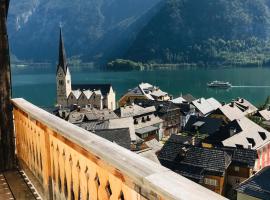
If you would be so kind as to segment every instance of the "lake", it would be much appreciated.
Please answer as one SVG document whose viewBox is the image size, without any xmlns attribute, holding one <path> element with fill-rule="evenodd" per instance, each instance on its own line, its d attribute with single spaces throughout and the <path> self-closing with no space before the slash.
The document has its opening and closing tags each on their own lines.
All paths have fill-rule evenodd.
<svg viewBox="0 0 270 200">
<path fill-rule="evenodd" d="M 203 68 L 191 67 L 172 70 L 135 71 L 119 72 L 91 70 L 82 72 L 72 72 L 72 83 L 111 83 L 117 94 L 117 99 L 119 99 L 127 90 L 136 86 L 142 82 L 147 82 L 158 86 L 163 90 L 168 92 L 176 98 L 182 94 L 190 93 L 196 97 L 213 97 L 221 101 L 228 102 L 238 97 L 243 97 L 249 100 L 256 105 L 262 104 L 270 93 L 270 68 L 255 67 L 253 68 L 220 68 L 216 69 L 210 68 Z M 44 70 L 37 70 L 33 71 L 25 70 L 13 71 L 12 77 L 13 93 L 13 97 L 22 97 L 39 106 L 51 106 L 55 104 L 56 98 L 55 73 Z M 234 86 L 228 90 L 220 89 L 211 89 L 206 86 L 206 83 L 214 80 L 228 81 Z"/>
</svg>

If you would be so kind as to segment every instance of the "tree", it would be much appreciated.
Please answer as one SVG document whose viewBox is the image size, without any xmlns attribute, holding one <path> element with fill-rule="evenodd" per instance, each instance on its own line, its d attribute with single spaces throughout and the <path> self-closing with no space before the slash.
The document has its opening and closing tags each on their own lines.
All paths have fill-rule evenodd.
<svg viewBox="0 0 270 200">
<path fill-rule="evenodd" d="M 15 151 L 13 123 L 12 109 L 11 98 L 11 80 L 10 65 L 9 48 L 7 30 L 6 23 L 8 11 L 9 0 L 0 0 L 0 171 L 8 170 L 14 168 L 15 164 Z"/>
</svg>

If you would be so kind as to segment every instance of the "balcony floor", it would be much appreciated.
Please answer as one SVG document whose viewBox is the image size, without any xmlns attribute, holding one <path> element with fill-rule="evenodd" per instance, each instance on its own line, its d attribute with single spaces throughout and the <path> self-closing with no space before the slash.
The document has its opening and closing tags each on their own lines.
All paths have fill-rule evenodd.
<svg viewBox="0 0 270 200">
<path fill-rule="evenodd" d="M 9 171 L 1 173 L 0 174 L 0 200 L 10 200 L 14 199 L 25 200 L 34 200 L 39 199 L 37 194 L 36 194 L 34 189 L 30 189 L 31 185 L 27 183 L 27 180 L 25 176 L 20 172 L 16 170 L 12 171 Z"/>
</svg>

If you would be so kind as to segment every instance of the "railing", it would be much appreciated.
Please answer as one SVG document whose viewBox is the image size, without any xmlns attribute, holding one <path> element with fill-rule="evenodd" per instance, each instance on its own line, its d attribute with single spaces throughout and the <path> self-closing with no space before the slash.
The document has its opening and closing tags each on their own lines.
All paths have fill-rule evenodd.
<svg viewBox="0 0 270 200">
<path fill-rule="evenodd" d="M 224 198 L 183 177 L 179 176 L 168 169 L 157 164 L 93 134 L 85 130 L 71 124 L 41 109 L 22 99 L 13 99 L 16 138 L 17 156 L 22 166 L 28 169 L 41 187 L 35 185 L 44 198 L 49 199 L 60 199 L 107 200 L 138 199 L 142 200 L 147 199 L 187 199 L 191 200 L 195 199 L 206 200 L 213 199 L 218 200 Z"/>
</svg>

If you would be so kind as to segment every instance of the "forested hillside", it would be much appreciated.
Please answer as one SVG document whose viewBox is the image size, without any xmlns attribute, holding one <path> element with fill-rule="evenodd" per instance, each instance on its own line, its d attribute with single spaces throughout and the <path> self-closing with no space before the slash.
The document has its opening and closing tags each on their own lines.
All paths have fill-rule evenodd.
<svg viewBox="0 0 270 200">
<path fill-rule="evenodd" d="M 12 0 L 10 5 L 9 22 L 9 32 L 12 52 L 19 60 L 31 60 L 36 62 L 41 61 L 46 61 L 51 62 L 56 60 L 58 44 L 58 30 L 60 22 L 63 27 L 67 51 L 69 56 L 85 62 L 102 60 L 119 55 L 125 52 L 128 44 L 132 41 L 136 34 L 148 21 L 152 17 L 149 10 L 159 2 L 159 0 L 66 0 Z"/>
<path fill-rule="evenodd" d="M 196 63 L 202 65 L 236 65 L 234 64 L 244 65 L 265 64 L 269 62 L 270 58 L 269 30 L 270 26 L 270 12 L 269 8 L 270 0 L 171 0 L 166 0 L 166 4 L 162 8 L 152 19 L 137 36 L 135 41 L 126 54 L 125 59 L 128 59 L 141 62 L 156 63 Z"/>
</svg>

